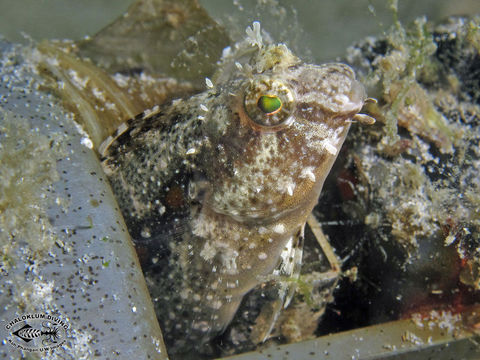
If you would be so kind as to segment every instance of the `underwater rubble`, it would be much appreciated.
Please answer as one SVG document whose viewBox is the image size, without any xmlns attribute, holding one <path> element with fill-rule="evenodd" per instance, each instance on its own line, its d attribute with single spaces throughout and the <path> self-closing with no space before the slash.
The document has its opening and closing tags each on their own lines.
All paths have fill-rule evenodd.
<svg viewBox="0 0 480 360">
<path fill-rule="evenodd" d="M 327 312 L 322 333 L 389 320 L 407 318 L 413 314 L 426 316 L 431 309 L 441 309 L 455 314 L 478 305 L 480 285 L 480 179 L 478 175 L 480 168 L 480 18 L 453 17 L 438 26 L 420 18 L 406 29 L 398 23 L 385 37 L 368 38 L 349 49 L 346 60 L 355 67 L 370 96 L 378 98 L 378 104 L 367 104 L 367 112 L 378 120 L 372 127 L 353 126 L 331 177 L 315 211 L 338 254 L 344 261 L 344 268 L 358 266 L 358 281 L 352 284 L 344 280 L 331 309 Z"/>
</svg>

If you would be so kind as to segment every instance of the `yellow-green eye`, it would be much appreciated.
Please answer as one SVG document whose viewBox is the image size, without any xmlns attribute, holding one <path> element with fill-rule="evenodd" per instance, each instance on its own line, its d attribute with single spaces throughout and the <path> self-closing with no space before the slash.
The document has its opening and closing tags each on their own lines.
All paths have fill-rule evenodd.
<svg viewBox="0 0 480 360">
<path fill-rule="evenodd" d="M 263 112 L 267 115 L 272 115 L 281 110 L 282 106 L 282 103 L 279 97 L 274 95 L 261 95 L 257 101 L 257 105 L 260 109 Z"/>
<path fill-rule="evenodd" d="M 292 114 L 294 107 L 294 102 L 293 95 L 289 88 L 282 82 L 265 76 L 259 76 L 250 82 L 245 91 L 244 105 L 246 113 L 255 126 L 259 126 L 271 131 L 275 131 L 290 124 L 292 119 Z"/>
</svg>

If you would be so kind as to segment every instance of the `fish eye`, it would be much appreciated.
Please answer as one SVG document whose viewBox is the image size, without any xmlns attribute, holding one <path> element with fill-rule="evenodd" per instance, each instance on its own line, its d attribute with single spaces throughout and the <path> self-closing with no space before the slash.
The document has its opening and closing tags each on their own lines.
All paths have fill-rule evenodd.
<svg viewBox="0 0 480 360">
<path fill-rule="evenodd" d="M 258 98 L 257 104 L 258 108 L 267 115 L 272 115 L 280 111 L 282 107 L 282 103 L 280 98 L 278 96 L 274 95 L 263 95 Z"/>
<path fill-rule="evenodd" d="M 290 124 L 292 120 L 292 113 L 294 105 L 293 95 L 289 88 L 284 84 L 277 80 L 266 78 L 260 78 L 250 82 L 245 91 L 244 106 L 247 114 L 251 121 L 256 125 L 272 129 L 281 126 L 285 126 Z"/>
</svg>

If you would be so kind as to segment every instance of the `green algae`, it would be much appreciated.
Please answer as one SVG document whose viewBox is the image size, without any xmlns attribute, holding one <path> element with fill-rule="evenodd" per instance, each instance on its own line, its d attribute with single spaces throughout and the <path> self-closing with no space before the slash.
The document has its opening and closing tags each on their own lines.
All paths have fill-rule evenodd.
<svg viewBox="0 0 480 360">
<path fill-rule="evenodd" d="M 398 23 L 387 36 L 374 40 L 370 39 L 358 46 L 368 59 L 353 54 L 349 59 L 363 68 L 363 77 L 379 99 L 379 104 L 369 105 L 379 123 L 370 129 L 357 129 L 351 138 L 353 149 L 349 162 L 355 165 L 359 185 L 355 185 L 356 199 L 343 205 L 345 211 L 366 224 L 377 247 L 383 251 L 385 259 L 395 258 L 404 266 L 417 266 L 429 256 L 434 257 L 441 253 L 449 259 L 446 263 L 461 262 L 459 282 L 478 289 L 480 207 L 478 172 L 480 167 L 478 144 L 480 137 L 480 85 L 478 81 L 479 37 L 479 18 L 452 18 L 437 26 L 419 18 L 408 30 Z M 447 273 L 453 269 L 444 270 L 446 277 L 455 276 Z M 436 253 L 426 254 L 431 249 L 438 249 Z"/>
<path fill-rule="evenodd" d="M 432 56 L 437 48 L 431 29 L 425 18 L 417 19 L 410 28 L 404 28 L 395 15 L 394 25 L 385 38 L 387 53 L 377 57 L 372 70 L 364 76 L 364 81 L 371 89 L 375 89 L 374 95 L 380 99 L 379 109 L 372 111 L 382 113 L 378 120 L 385 124 L 383 129 L 384 135 L 383 142 L 385 151 L 394 146 L 400 139 L 398 135 L 398 127 L 400 126 L 433 142 L 445 153 L 452 152 L 452 147 L 462 135 L 457 128 L 448 123 L 447 119 L 437 111 L 434 105 L 434 100 L 422 83 L 433 83 L 438 80 L 438 67 L 437 62 Z M 397 8 L 392 4 L 393 9 Z"/>
</svg>

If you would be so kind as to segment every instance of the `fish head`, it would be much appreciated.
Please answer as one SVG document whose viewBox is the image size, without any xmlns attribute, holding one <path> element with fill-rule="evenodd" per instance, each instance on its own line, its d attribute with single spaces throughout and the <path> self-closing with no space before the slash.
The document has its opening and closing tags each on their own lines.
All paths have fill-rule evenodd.
<svg viewBox="0 0 480 360">
<path fill-rule="evenodd" d="M 216 134 L 209 137 L 212 142 L 208 162 L 211 187 L 206 203 L 216 212 L 231 216 L 240 221 L 268 221 L 300 212 L 306 217 L 317 200 L 324 182 L 341 148 L 353 118 L 361 109 L 366 99 L 364 87 L 355 78 L 354 72 L 349 66 L 339 63 L 319 65 L 304 64 L 281 44 L 259 49 L 251 58 L 232 72 L 230 81 L 226 81 L 217 93 L 222 98 L 222 106 L 211 112 Z"/>
</svg>

